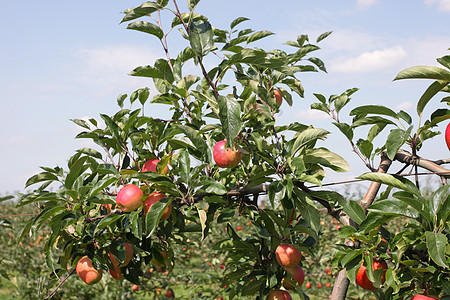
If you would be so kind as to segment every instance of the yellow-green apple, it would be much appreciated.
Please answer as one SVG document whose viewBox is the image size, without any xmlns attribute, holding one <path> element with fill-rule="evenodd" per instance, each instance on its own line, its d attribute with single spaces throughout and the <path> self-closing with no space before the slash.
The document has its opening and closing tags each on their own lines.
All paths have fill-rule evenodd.
<svg viewBox="0 0 450 300">
<path fill-rule="evenodd" d="M 237 166 L 241 160 L 242 159 L 242 155 L 240 151 L 234 148 L 235 149 L 227 148 L 225 147 L 226 143 L 226 140 L 221 140 L 214 145 L 213 150 L 213 156 L 216 163 L 219 167 L 226 168 L 232 168 Z"/>
<path fill-rule="evenodd" d="M 157 202 L 166 197 L 166 194 L 156 192 L 149 195 L 144 202 L 143 206 L 143 210 L 145 214 L 147 214 L 153 204 Z M 165 220 L 169 218 L 172 210 L 172 206 L 173 205 L 169 204 L 164 211 L 161 217 L 161 220 Z"/>
<path fill-rule="evenodd" d="M 363 289 L 370 290 L 375 290 L 377 289 L 373 284 L 368 278 L 367 274 L 367 270 L 363 263 L 362 263 L 358 271 L 356 278 L 356 284 L 363 288 Z M 372 265 L 373 269 L 373 270 L 382 269 L 386 270 L 388 268 L 386 262 L 384 261 L 376 261 L 374 260 Z M 385 283 L 385 271 L 384 270 L 381 279 L 381 283 Z"/>
<path fill-rule="evenodd" d="M 102 269 L 98 270 L 96 270 L 93 266 L 91 259 L 87 256 L 83 256 L 77 263 L 76 267 L 76 271 L 79 276 L 86 284 L 91 285 L 96 283 L 100 281 L 102 277 Z"/>
<path fill-rule="evenodd" d="M 142 168 L 142 172 L 149 172 L 147 171 L 158 173 L 158 163 L 161 161 L 158 159 L 152 159 L 145 162 Z M 160 170 L 159 174 L 160 173 L 165 175 L 168 174 L 169 170 L 168 166 L 165 166 L 164 169 Z"/>
<path fill-rule="evenodd" d="M 122 187 L 119 191 L 116 198 L 116 202 L 117 206 L 125 212 L 130 212 L 135 210 L 141 206 L 143 202 L 142 200 L 143 192 L 137 185 L 129 184 Z"/>
<path fill-rule="evenodd" d="M 284 268 L 290 268 L 294 267 L 298 265 L 301 259 L 302 255 L 301 256 L 301 251 L 297 249 L 292 245 L 288 244 L 280 244 L 276 249 L 275 253 L 278 264 Z"/>
<path fill-rule="evenodd" d="M 292 298 L 289 292 L 282 290 L 272 290 L 268 295 L 266 299 L 267 300 L 292 300 Z"/>
</svg>

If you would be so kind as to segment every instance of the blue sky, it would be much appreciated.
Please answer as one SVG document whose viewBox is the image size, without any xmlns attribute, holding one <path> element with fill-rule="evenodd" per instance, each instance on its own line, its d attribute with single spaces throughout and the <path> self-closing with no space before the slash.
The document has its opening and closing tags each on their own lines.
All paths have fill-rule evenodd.
<svg viewBox="0 0 450 300">
<path fill-rule="evenodd" d="M 2 107 L 0 111 L 0 155 L 2 162 L 0 177 L 0 195 L 23 190 L 26 179 L 39 171 L 39 166 L 66 166 L 66 161 L 77 149 L 86 146 L 86 141 L 73 139 L 80 130 L 70 119 L 92 117 L 99 119 L 99 113 L 113 114 L 117 110 L 116 99 L 119 94 L 130 94 L 139 87 L 152 86 L 146 79 L 130 77 L 126 74 L 137 66 L 150 64 L 163 55 L 158 40 L 139 32 L 126 30 L 126 24 L 119 24 L 125 9 L 140 5 L 142 1 L 99 0 L 55 1 L 48 0 L 38 1 L 25 0 L 21 1 L 1 1 L 0 8 L 3 13 L 0 23 L 2 42 L 0 49 L 0 83 Z M 403 0 L 393 1 L 379 0 L 307 1 L 229 0 L 225 1 L 203 0 L 196 11 L 207 16 L 214 27 L 226 29 L 234 18 L 241 16 L 251 18 L 239 28 L 251 27 L 256 30 L 269 30 L 277 34 L 256 45 L 268 49 L 275 48 L 286 49 L 283 43 L 288 40 L 295 40 L 299 34 L 308 34 L 312 41 L 322 32 L 333 31 L 332 35 L 320 43 L 322 49 L 314 54 L 324 60 L 329 74 L 306 73 L 301 76 L 306 92 L 306 99 L 295 99 L 293 108 L 283 104 L 280 116 L 280 123 L 297 121 L 332 130 L 329 140 L 322 144 L 346 158 L 352 167 L 352 173 L 338 175 L 331 174 L 327 181 L 352 178 L 366 171 L 325 115 L 309 110 L 313 93 L 338 94 L 349 88 L 357 87 L 361 90 L 354 94 L 350 107 L 366 104 L 381 104 L 396 109 L 403 109 L 415 116 L 415 103 L 430 82 L 418 80 L 391 82 L 396 74 L 407 67 L 418 65 L 436 65 L 435 58 L 449 54 L 450 40 L 450 0 Z M 449 157 L 442 135 L 435 141 L 424 147 L 421 156 L 433 159 Z M 166 114 L 165 108 L 156 105 L 146 109 L 153 117 Z M 173 31 L 171 41 L 175 42 L 172 53 L 184 46 Z M 439 105 L 437 97 L 430 105 L 429 112 Z"/>
</svg>

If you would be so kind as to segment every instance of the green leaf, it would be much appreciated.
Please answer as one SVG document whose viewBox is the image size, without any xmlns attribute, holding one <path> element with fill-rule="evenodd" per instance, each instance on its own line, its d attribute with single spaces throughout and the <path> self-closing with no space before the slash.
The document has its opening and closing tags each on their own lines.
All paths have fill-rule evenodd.
<svg viewBox="0 0 450 300">
<path fill-rule="evenodd" d="M 73 122 L 79 126 L 84 128 L 90 130 L 90 126 L 89 125 L 85 120 L 79 119 L 69 119 Z"/>
<path fill-rule="evenodd" d="M 156 68 L 153 67 L 149 65 L 145 66 L 139 66 L 129 73 L 130 76 L 145 77 L 155 78 L 159 78 L 163 79 L 164 77 L 162 73 Z"/>
<path fill-rule="evenodd" d="M 132 23 L 127 26 L 127 29 L 135 30 L 150 34 L 155 36 L 161 39 L 163 38 L 164 34 L 160 27 L 152 23 L 147 22 L 143 21 L 138 21 Z"/>
<path fill-rule="evenodd" d="M 190 181 L 191 183 L 190 163 L 189 153 L 185 150 L 182 150 L 179 155 L 178 163 L 179 169 L 179 175 L 183 181 L 185 183 L 189 186 Z"/>
<path fill-rule="evenodd" d="M 401 129 L 393 129 L 388 136 L 386 142 L 387 156 L 388 154 L 389 159 L 394 160 L 395 156 L 396 155 L 398 151 L 404 143 L 404 141 L 405 131 Z"/>
<path fill-rule="evenodd" d="M 331 123 L 336 126 L 347 138 L 350 141 L 352 141 L 354 134 L 352 127 L 348 124 L 344 123 L 340 123 L 335 122 Z M 327 106 L 325 105 L 324 105 L 325 107 Z M 312 108 L 312 105 L 311 106 Z"/>
<path fill-rule="evenodd" d="M 309 197 L 302 192 L 297 191 L 299 190 L 294 190 L 294 191 L 297 196 L 296 198 L 295 196 L 296 201 L 296 205 L 301 213 L 303 218 L 307 221 L 311 228 L 311 229 L 315 231 L 316 233 L 320 231 L 320 217 L 319 212 L 317 208 Z"/>
<path fill-rule="evenodd" d="M 211 161 L 211 154 L 209 150 L 209 148 L 204 138 L 201 133 L 193 128 L 186 125 L 178 125 L 177 128 L 179 128 L 191 141 L 193 146 L 195 146 L 203 155 L 207 162 Z"/>
<path fill-rule="evenodd" d="M 416 66 L 404 70 L 399 73 L 393 80 L 408 79 L 432 79 L 445 81 L 450 83 L 450 72 L 444 69 L 438 67 L 430 66 Z"/>
<path fill-rule="evenodd" d="M 265 30 L 264 31 L 260 31 L 256 32 L 247 38 L 247 44 L 248 44 L 255 41 L 266 37 L 274 34 L 275 33 Z"/>
<path fill-rule="evenodd" d="M 147 238 L 151 236 L 153 234 L 157 227 L 161 219 L 161 217 L 165 210 L 169 205 L 171 203 L 171 199 L 167 198 L 164 198 L 159 201 L 153 204 L 150 208 L 146 216 L 146 230 Z"/>
<path fill-rule="evenodd" d="M 349 172 L 350 168 L 348 164 L 342 157 L 337 154 L 325 149 L 321 148 L 314 149 L 308 150 L 307 154 L 303 158 L 305 163 L 314 164 L 319 164 L 325 167 L 331 168 L 333 170 L 339 172 Z"/>
<path fill-rule="evenodd" d="M 200 1 L 201 0 L 188 0 L 188 7 L 191 12 L 195 7 Z"/>
<path fill-rule="evenodd" d="M 239 133 L 241 129 L 242 125 L 241 114 L 241 108 L 239 102 L 233 97 L 228 95 L 226 96 L 219 96 L 218 102 L 219 106 L 219 115 L 220 121 L 222 125 L 222 132 L 225 136 L 227 140 L 228 146 L 232 147 L 234 139 Z"/>
<path fill-rule="evenodd" d="M 370 206 L 369 205 L 368 211 L 376 212 L 388 215 L 398 215 L 405 216 L 409 218 L 417 219 L 418 215 L 419 215 L 417 211 L 409 206 L 405 203 L 397 199 L 389 199 L 378 201 Z"/>
<path fill-rule="evenodd" d="M 112 136 L 119 142 L 121 141 L 119 130 L 120 132 L 120 130 L 119 126 L 107 115 L 105 114 L 100 114 L 101 117 L 105 122 L 110 131 Z"/>
<path fill-rule="evenodd" d="M 212 29 L 211 25 L 208 21 L 198 20 L 200 21 L 190 23 L 189 30 L 189 39 L 191 47 L 195 53 L 201 57 L 206 56 L 209 52 L 215 48 L 214 43 L 214 33 Z"/>
<path fill-rule="evenodd" d="M 431 99 L 434 96 L 446 86 L 448 85 L 448 82 L 442 81 L 435 81 L 430 85 L 421 97 L 417 105 L 417 112 L 419 116 L 423 114 L 422 113 L 426 105 Z"/>
<path fill-rule="evenodd" d="M 239 24 L 250 19 L 247 18 L 245 17 L 239 17 L 237 18 L 231 22 L 230 27 L 232 29 Z"/>
<path fill-rule="evenodd" d="M 392 117 L 396 119 L 398 119 L 398 117 L 396 113 L 392 110 L 384 106 L 378 105 L 367 105 L 363 106 L 360 106 L 354 109 L 349 113 L 351 116 L 364 115 L 371 114 L 384 115 Z"/>
<path fill-rule="evenodd" d="M 29 187 L 31 185 L 35 184 L 39 182 L 46 181 L 58 181 L 58 177 L 55 175 L 51 173 L 47 172 L 44 172 L 34 175 L 28 179 L 25 185 L 25 188 Z"/>
<path fill-rule="evenodd" d="M 122 19 L 121 23 L 129 21 L 145 16 L 147 16 L 163 8 L 164 7 L 158 4 L 159 3 L 151 2 L 149 1 L 144 3 L 138 7 L 134 8 L 131 8 L 124 11 L 125 15 L 126 16 Z"/>
<path fill-rule="evenodd" d="M 358 224 L 361 224 L 366 218 L 366 216 L 364 210 L 357 201 L 350 200 L 347 203 L 344 207 L 344 210 L 347 214 L 351 218 Z"/>
<path fill-rule="evenodd" d="M 400 189 L 411 193 L 421 198 L 421 194 L 415 184 L 403 177 L 396 175 L 388 174 L 373 172 L 362 174 L 362 175 L 356 178 L 360 179 L 372 181 L 381 183 Z"/>
<path fill-rule="evenodd" d="M 65 182 L 65 184 L 64 184 L 67 189 L 71 189 L 75 181 L 85 169 L 85 163 L 88 158 L 87 156 L 83 156 L 75 161 L 72 165 L 69 166 L 70 170 L 66 177 Z"/>
<path fill-rule="evenodd" d="M 430 256 L 433 261 L 438 265 L 445 268 L 449 268 L 446 262 L 445 255 L 445 249 L 448 244 L 448 240 L 445 234 L 427 231 L 425 233 L 427 249 Z"/>
<path fill-rule="evenodd" d="M 316 40 L 317 43 L 329 36 L 332 32 L 333 31 L 328 31 L 330 32 L 326 32 L 320 35 Z"/>
<path fill-rule="evenodd" d="M 329 132 L 326 130 L 318 128 L 308 128 L 298 133 L 298 134 L 292 147 L 291 156 L 292 158 L 300 149 L 300 148 L 313 141 L 324 138 Z"/>
</svg>

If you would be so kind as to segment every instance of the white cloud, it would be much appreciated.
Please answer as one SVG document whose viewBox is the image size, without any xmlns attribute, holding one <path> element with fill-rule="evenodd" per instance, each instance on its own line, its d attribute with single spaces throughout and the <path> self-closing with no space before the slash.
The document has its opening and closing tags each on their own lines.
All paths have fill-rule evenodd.
<svg viewBox="0 0 450 300">
<path fill-rule="evenodd" d="M 106 46 L 95 48 L 89 48 L 79 49 L 73 54 L 76 58 L 75 64 L 70 66 L 69 68 L 77 81 L 82 84 L 88 84 L 95 87 L 97 96 L 116 95 L 118 91 L 116 90 L 120 87 L 121 91 L 130 89 L 134 89 L 146 86 L 153 86 L 152 81 L 139 77 L 132 77 L 127 74 L 138 66 L 151 65 L 161 56 L 150 48 L 125 45 L 115 45 L 113 46 Z"/>
<path fill-rule="evenodd" d="M 425 0 L 425 2 L 427 5 L 431 5 L 435 3 L 436 1 L 438 4 L 438 9 L 441 10 L 450 12 L 450 0 Z"/>
<path fill-rule="evenodd" d="M 325 112 L 317 110 L 309 109 L 305 110 L 301 110 L 295 113 L 295 116 L 300 119 L 300 122 L 303 122 L 303 120 L 321 120 L 329 118 L 329 117 Z"/>
<path fill-rule="evenodd" d="M 405 58 L 407 55 L 406 51 L 400 46 L 396 46 L 388 48 L 381 50 L 377 50 L 370 52 L 365 52 L 356 57 L 339 57 L 333 60 L 330 65 L 329 69 L 333 71 L 340 72 L 352 72 L 368 72 L 385 68 L 397 63 L 401 60 Z"/>
<path fill-rule="evenodd" d="M 415 106 L 414 105 L 412 102 L 406 101 L 401 103 L 396 106 L 395 107 L 396 110 L 401 110 L 408 111 Z"/>
</svg>

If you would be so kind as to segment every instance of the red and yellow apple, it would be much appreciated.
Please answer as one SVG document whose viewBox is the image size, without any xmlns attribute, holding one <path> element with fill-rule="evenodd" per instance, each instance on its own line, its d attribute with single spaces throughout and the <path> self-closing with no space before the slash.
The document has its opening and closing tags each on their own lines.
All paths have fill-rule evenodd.
<svg viewBox="0 0 450 300">
<path fill-rule="evenodd" d="M 96 270 L 93 266 L 91 259 L 87 256 L 83 256 L 77 263 L 76 267 L 76 271 L 79 276 L 86 284 L 91 285 L 96 283 L 100 281 L 102 277 L 102 269 L 98 270 Z"/>
<path fill-rule="evenodd" d="M 144 202 L 143 207 L 144 214 L 147 214 L 150 209 L 152 205 L 164 198 L 166 197 L 166 194 L 156 192 L 149 195 Z M 172 210 L 172 206 L 173 205 L 169 204 L 164 211 L 161 217 L 161 220 L 167 220 L 170 216 Z"/>
<path fill-rule="evenodd" d="M 362 263 L 358 271 L 356 278 L 356 284 L 363 288 L 363 289 L 370 290 L 375 290 L 377 289 L 373 284 L 368 278 L 367 274 L 367 270 L 363 263 Z M 388 268 L 387 265 L 385 261 L 376 261 L 374 260 L 372 265 L 373 269 L 373 270 L 382 269 L 386 270 Z M 385 283 L 385 272 L 384 270 L 381 279 L 381 283 Z"/>
<path fill-rule="evenodd" d="M 294 267 L 286 268 L 286 270 L 287 272 L 292 275 L 292 279 L 297 282 L 299 286 L 302 286 L 303 283 L 305 278 L 305 274 L 303 268 L 298 265 Z"/>
<path fill-rule="evenodd" d="M 292 298 L 289 292 L 282 290 L 272 290 L 268 295 L 266 299 L 267 300 L 292 300 Z"/>
<path fill-rule="evenodd" d="M 142 172 L 149 172 L 147 171 L 158 173 L 158 166 L 157 166 L 160 161 L 159 159 L 152 159 L 145 162 L 142 168 Z M 170 169 L 166 166 L 165 165 L 164 169 L 160 170 L 159 174 L 160 173 L 165 175 L 168 174 L 169 170 Z"/>
<path fill-rule="evenodd" d="M 278 264 L 285 269 L 294 267 L 298 265 L 301 259 L 302 255 L 300 250 L 296 249 L 293 245 L 287 244 L 280 244 L 276 249 L 275 253 Z"/>
<path fill-rule="evenodd" d="M 130 212 L 135 210 L 140 207 L 143 203 L 142 198 L 143 192 L 137 185 L 129 184 L 122 187 L 119 191 L 116 198 L 116 202 L 117 206 L 125 212 Z"/>
<path fill-rule="evenodd" d="M 222 140 L 218 142 L 217 142 L 213 148 L 213 156 L 216 163 L 219 167 L 226 168 L 232 168 L 237 166 L 241 160 L 242 159 L 242 155 L 240 151 L 235 149 L 227 148 L 225 148 L 226 142 L 226 140 Z"/>
</svg>

